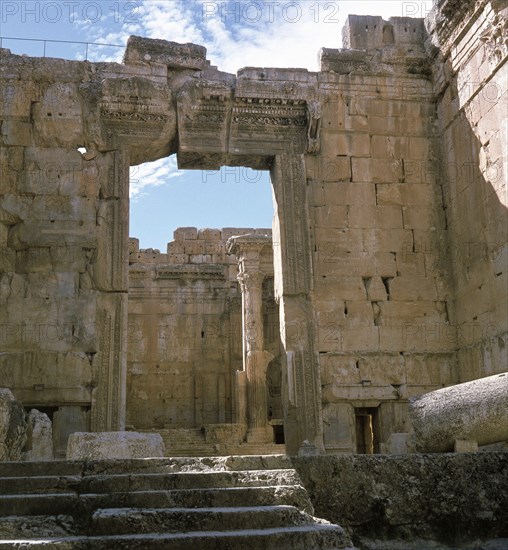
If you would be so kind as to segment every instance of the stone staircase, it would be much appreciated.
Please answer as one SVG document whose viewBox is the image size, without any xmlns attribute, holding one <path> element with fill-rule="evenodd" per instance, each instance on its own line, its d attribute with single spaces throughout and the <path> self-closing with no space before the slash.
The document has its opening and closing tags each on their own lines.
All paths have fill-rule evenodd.
<svg viewBox="0 0 508 550">
<path fill-rule="evenodd" d="M 164 441 L 165 449 L 165 456 L 170 457 L 200 457 L 246 455 L 258 455 L 285 454 L 285 445 L 275 444 L 271 444 L 243 443 L 239 445 L 231 444 L 219 444 L 207 443 L 203 431 L 199 429 L 160 429 L 158 430 L 139 430 L 137 431 L 148 433 L 159 433 Z"/>
<path fill-rule="evenodd" d="M 312 505 L 288 456 L 247 456 L 72 462 L 68 461 L 0 463 L 0 548 L 109 549 L 238 550 L 324 550 L 352 548 L 349 538 L 341 527 L 313 517 Z"/>
</svg>

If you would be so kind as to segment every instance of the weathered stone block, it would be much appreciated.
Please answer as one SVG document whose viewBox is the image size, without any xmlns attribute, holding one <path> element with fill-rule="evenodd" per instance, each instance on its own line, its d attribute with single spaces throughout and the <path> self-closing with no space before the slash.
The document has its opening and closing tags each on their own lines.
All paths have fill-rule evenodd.
<svg viewBox="0 0 508 550">
<path fill-rule="evenodd" d="M 384 452 L 393 455 L 402 455 L 408 453 L 408 433 L 392 433 L 389 438 L 384 447 Z"/>
<path fill-rule="evenodd" d="M 437 301 L 437 291 L 435 278 L 431 277 L 395 277 L 390 283 L 390 299 L 395 301 L 399 300 L 406 301 Z"/>
<path fill-rule="evenodd" d="M 27 442 L 27 451 L 22 458 L 26 461 L 45 461 L 53 459 L 53 437 L 52 424 L 47 414 L 41 412 L 33 408 L 28 415 Z"/>
<path fill-rule="evenodd" d="M 506 405 L 508 398 L 508 372 L 496 375 L 442 389 L 411 399 L 409 409 L 412 428 L 412 445 L 418 452 L 445 452 L 453 450 L 456 439 L 475 440 L 479 445 L 508 441 L 508 411 Z"/>
<path fill-rule="evenodd" d="M 376 205 L 376 188 L 374 184 L 370 183 L 354 183 L 342 182 L 340 183 L 324 183 L 323 186 L 324 193 L 323 204 L 332 205 Z"/>
<path fill-rule="evenodd" d="M 370 301 L 362 301 L 346 300 L 345 305 L 345 316 L 347 323 L 347 327 L 350 328 L 356 326 L 365 326 L 370 327 L 374 325 L 372 305 Z"/>
<path fill-rule="evenodd" d="M 402 209 L 403 212 L 404 228 L 419 229 L 430 229 L 434 228 L 441 229 L 444 225 L 444 214 L 440 215 L 429 207 L 421 206 L 403 206 Z"/>
<path fill-rule="evenodd" d="M 197 238 L 201 240 L 219 241 L 221 238 L 221 230 L 219 229 L 212 229 L 206 228 L 204 229 L 199 229 Z"/>
<path fill-rule="evenodd" d="M 0 388 L 0 461 L 15 461 L 20 460 L 22 450 L 26 442 L 26 430 L 27 426 L 23 407 L 21 403 L 15 399 L 11 391 L 6 388 Z"/>
<path fill-rule="evenodd" d="M 198 238 L 198 231 L 196 227 L 178 227 L 174 232 L 173 237 L 175 241 L 181 241 L 194 240 Z"/>
<path fill-rule="evenodd" d="M 205 439 L 208 443 L 215 444 L 223 444 L 240 445 L 244 441 L 246 433 L 246 424 L 209 424 L 205 426 Z"/>
<path fill-rule="evenodd" d="M 372 156 L 376 158 L 387 158 L 403 159 L 408 156 L 409 138 L 400 136 L 379 136 L 375 135 L 371 137 Z"/>
<path fill-rule="evenodd" d="M 359 158 L 352 158 L 352 180 L 355 182 L 392 183 L 404 182 L 404 174 L 402 161 L 397 159 L 389 160 L 374 158 L 367 159 Z"/>
<path fill-rule="evenodd" d="M 350 115 L 345 117 L 345 128 L 347 131 L 360 132 L 367 132 L 369 129 L 369 124 L 368 117 L 364 115 Z"/>
<path fill-rule="evenodd" d="M 328 228 L 326 227 L 337 228 L 346 227 L 348 224 L 348 215 L 347 206 L 339 206 L 329 205 L 331 206 L 316 207 L 313 209 L 315 224 L 318 227 Z"/>
<path fill-rule="evenodd" d="M 341 335 L 342 349 L 348 352 L 353 352 L 360 351 L 358 352 L 379 351 L 379 327 L 364 327 L 355 327 L 351 328 L 347 327 L 341 330 Z"/>
<path fill-rule="evenodd" d="M 154 433 L 120 432 L 104 432 L 96 433 L 76 432 L 69 436 L 67 451 L 67 460 L 93 460 L 116 459 L 134 459 L 164 457 L 164 444 L 161 435 Z"/>
<path fill-rule="evenodd" d="M 364 248 L 367 253 L 388 252 L 396 254 L 402 252 L 406 247 L 408 242 L 412 242 L 413 236 L 412 232 L 407 229 L 387 229 L 383 230 L 377 229 L 363 229 L 364 243 Z"/>
<path fill-rule="evenodd" d="M 183 44 L 161 40 L 150 39 L 143 37 L 135 36 L 131 36 L 128 41 L 124 59 L 125 64 L 133 65 L 141 63 L 164 65 L 171 68 L 186 69 L 195 69 L 200 70 L 204 68 L 206 61 L 206 48 L 191 43 Z"/>
<path fill-rule="evenodd" d="M 1 128 L 3 141 L 4 145 L 21 146 L 29 147 L 33 145 L 32 126 L 29 122 L 24 122 L 13 120 L 4 120 Z"/>
<path fill-rule="evenodd" d="M 454 452 L 458 453 L 471 452 L 478 452 L 478 443 L 473 440 L 457 439 L 454 443 Z"/>
<path fill-rule="evenodd" d="M 369 133 L 337 132 L 328 132 L 323 131 L 322 139 L 323 141 L 322 154 L 331 157 L 337 155 L 360 157 L 371 157 L 370 138 Z"/>
<path fill-rule="evenodd" d="M 405 183 L 401 184 L 393 183 L 376 184 L 376 192 L 377 204 L 410 205 L 416 205 L 420 206 L 438 204 L 438 198 L 432 186 L 427 184 L 415 184 Z"/>
<path fill-rule="evenodd" d="M 351 181 L 351 165 L 349 157 L 336 155 L 330 156 L 310 157 L 306 162 L 306 168 L 307 178 L 313 181 L 326 182 L 334 182 Z"/>
<path fill-rule="evenodd" d="M 315 298 L 323 300 L 327 299 L 331 296 L 333 296 L 340 300 L 366 300 L 366 291 L 361 277 L 341 277 L 329 276 L 316 282 L 315 294 Z"/>
<path fill-rule="evenodd" d="M 348 208 L 348 222 L 350 227 L 355 228 L 369 228 L 392 229 L 403 228 L 402 211 L 400 207 L 394 205 L 374 206 L 366 206 L 350 205 Z"/>
</svg>

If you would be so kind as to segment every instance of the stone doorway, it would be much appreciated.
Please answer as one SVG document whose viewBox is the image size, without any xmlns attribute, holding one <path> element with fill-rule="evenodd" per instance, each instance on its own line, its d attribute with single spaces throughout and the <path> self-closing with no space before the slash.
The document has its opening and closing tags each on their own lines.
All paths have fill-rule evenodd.
<svg viewBox="0 0 508 550">
<path fill-rule="evenodd" d="M 374 454 L 379 453 L 379 407 L 374 408 L 355 408 L 355 424 L 356 432 L 357 454 Z"/>
<path fill-rule="evenodd" d="M 192 227 L 181 227 L 174 231 L 174 238 L 162 253 L 156 249 L 140 249 L 137 239 L 130 238 L 126 413 L 127 429 L 159 431 L 165 437 L 167 450 L 172 456 L 199 446 L 203 454 L 208 454 L 207 443 L 213 443 L 217 454 L 235 454 L 284 452 L 284 425 L 282 401 L 282 346 L 280 334 L 279 307 L 275 299 L 272 230 L 248 228 L 199 229 Z M 262 353 L 253 364 L 251 348 Z M 237 449 L 245 441 L 248 445 Z"/>
</svg>

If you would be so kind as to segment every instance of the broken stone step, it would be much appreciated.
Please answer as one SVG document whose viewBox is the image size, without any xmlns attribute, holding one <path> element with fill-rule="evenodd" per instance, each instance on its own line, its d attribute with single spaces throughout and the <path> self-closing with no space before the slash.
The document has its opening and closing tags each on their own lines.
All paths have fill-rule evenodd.
<svg viewBox="0 0 508 550">
<path fill-rule="evenodd" d="M 86 514 L 90 515 L 99 508 L 166 508 L 170 507 L 191 508 L 214 507 L 237 507 L 243 504 L 249 506 L 282 505 L 294 506 L 312 515 L 313 509 L 305 489 L 301 486 L 277 486 L 275 487 L 249 487 L 194 489 L 159 491 L 144 491 L 116 492 L 108 494 L 76 494 L 78 493 L 0 495 L 0 515 L 51 515 L 68 514 L 77 517 Z"/>
<path fill-rule="evenodd" d="M 82 534 L 73 517 L 68 515 L 48 516 L 9 516 L 0 518 L 0 539 L 7 539 L 28 538 L 36 536 L 38 537 L 62 537 Z"/>
<path fill-rule="evenodd" d="M 319 523 L 328 523 L 317 519 L 303 512 L 292 506 L 251 506 L 247 507 L 221 508 L 179 508 L 145 509 L 134 508 L 120 509 L 99 509 L 93 515 L 90 532 L 96 535 L 115 535 L 133 533 L 182 533 L 191 531 L 240 530 L 247 526 L 251 529 L 262 529 L 293 526 L 312 525 Z"/>
<path fill-rule="evenodd" d="M 6 477 L 0 478 L 0 495 L 21 494 L 69 493 L 71 490 L 76 492 L 83 479 L 79 474 L 75 476 L 41 476 L 19 477 Z"/>
<path fill-rule="evenodd" d="M 54 460 L 56 461 L 18 462 L 0 462 L 0 479 L 6 477 L 49 476 L 66 476 L 81 475 L 83 468 L 83 462 L 75 461 L 64 461 Z"/>
<path fill-rule="evenodd" d="M 193 457 L 176 457 L 141 459 L 117 460 L 71 461 L 62 460 L 43 462 L 0 462 L 0 477 L 55 476 L 73 475 L 116 474 L 147 472 L 153 473 L 203 471 L 228 471 L 289 469 L 293 468 L 290 457 L 283 455 L 263 455 L 235 456 Z"/>
<path fill-rule="evenodd" d="M 79 493 L 94 493 L 135 491 L 156 489 L 157 490 L 188 489 L 222 487 L 238 487 L 300 484 L 300 479 L 294 469 L 280 470 L 262 470 L 231 472 L 224 471 L 166 473 L 115 474 L 110 475 L 70 476 L 41 476 L 0 478 L 0 494 L 26 494 L 53 493 L 75 491 Z"/>
<path fill-rule="evenodd" d="M 135 534 L 107 536 L 53 538 L 23 539 L 0 541 L 0 548 L 4 549 L 48 548 L 62 550 L 126 550 L 195 550 L 199 548 L 210 550 L 258 550 L 262 549 L 267 550 L 353 550 L 343 529 L 338 526 L 329 524 L 319 525 L 233 531 L 194 532 L 175 534 Z"/>
<path fill-rule="evenodd" d="M 183 457 L 144 459 L 100 461 L 94 461 L 83 463 L 83 475 L 106 474 L 118 474 L 146 472 L 155 473 L 184 472 L 213 471 L 241 471 L 285 469 L 292 469 L 293 465 L 290 458 L 284 455 L 250 455 L 248 456 L 225 456 L 203 457 Z"/>
</svg>

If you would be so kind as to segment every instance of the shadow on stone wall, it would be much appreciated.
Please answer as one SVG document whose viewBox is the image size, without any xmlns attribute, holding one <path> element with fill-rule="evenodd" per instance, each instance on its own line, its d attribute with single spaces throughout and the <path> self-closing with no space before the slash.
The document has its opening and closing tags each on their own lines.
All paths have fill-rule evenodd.
<svg viewBox="0 0 508 550">
<path fill-rule="evenodd" d="M 364 546 L 366 540 L 374 539 L 407 541 L 414 544 L 416 539 L 431 540 L 446 544 L 460 544 L 473 541 L 508 537 L 508 453 L 480 453 L 471 454 L 434 454 L 398 456 L 376 455 L 352 455 L 291 458 L 315 507 L 315 514 L 351 531 L 355 545 Z"/>
<path fill-rule="evenodd" d="M 447 227 L 447 251 L 444 258 L 451 272 L 453 293 L 450 321 L 456 332 L 460 383 L 506 371 L 508 362 L 507 303 L 508 273 L 508 209 L 501 199 L 504 194 L 506 201 L 507 167 L 506 143 L 508 138 L 508 107 L 506 90 L 506 60 L 507 46 L 496 34 L 502 27 L 502 14 L 496 12 L 502 7 L 492 4 L 492 16 L 485 5 L 480 15 L 470 12 L 472 4 L 464 3 L 460 8 L 467 13 L 446 12 L 452 3 L 442 0 L 444 6 L 435 21 L 427 21 L 433 41 L 440 40 L 440 53 L 434 45 L 429 47 L 434 54 L 434 88 L 437 99 L 437 118 L 440 141 L 440 177 Z M 462 19 L 478 26 L 478 39 L 468 43 L 464 37 L 451 36 L 451 28 L 462 23 Z"/>
</svg>

